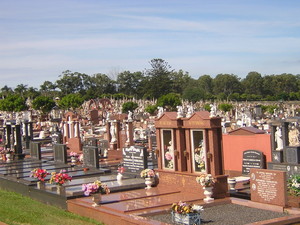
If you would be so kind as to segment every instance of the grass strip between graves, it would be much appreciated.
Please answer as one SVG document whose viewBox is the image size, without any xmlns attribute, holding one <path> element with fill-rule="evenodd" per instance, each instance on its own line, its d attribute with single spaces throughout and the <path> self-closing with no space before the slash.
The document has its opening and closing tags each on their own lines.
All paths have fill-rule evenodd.
<svg viewBox="0 0 300 225">
<path fill-rule="evenodd" d="M 91 219 L 80 216 L 66 211 L 53 206 L 47 205 L 37 201 L 31 199 L 18 193 L 5 191 L 0 188 L 0 221 L 9 224 L 13 225 L 20 224 L 26 224 L 35 225 L 33 224 L 53 225 L 62 224 L 66 225 L 70 224 L 83 225 L 96 224 L 103 225 L 103 224 Z"/>
</svg>

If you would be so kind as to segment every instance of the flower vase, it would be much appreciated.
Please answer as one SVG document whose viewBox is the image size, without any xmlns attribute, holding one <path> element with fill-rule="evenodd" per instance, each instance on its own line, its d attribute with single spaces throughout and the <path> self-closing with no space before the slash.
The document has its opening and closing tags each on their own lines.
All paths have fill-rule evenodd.
<svg viewBox="0 0 300 225">
<path fill-rule="evenodd" d="M 71 163 L 76 163 L 77 162 L 77 158 L 74 156 L 72 156 L 71 159 Z"/>
<path fill-rule="evenodd" d="M 237 190 L 235 188 L 236 184 L 236 179 L 234 178 L 229 178 L 228 180 L 229 190 L 234 192 L 235 191 Z"/>
<path fill-rule="evenodd" d="M 171 214 L 172 218 L 172 222 L 176 224 L 192 225 L 193 224 L 201 224 L 201 220 L 200 213 L 195 213 L 183 214 L 177 213 L 172 211 Z"/>
<path fill-rule="evenodd" d="M 145 178 L 145 180 L 146 188 L 144 189 L 150 189 L 152 185 L 154 180 L 152 179 L 154 178 Z"/>
<path fill-rule="evenodd" d="M 56 186 L 56 191 L 58 195 L 64 195 L 65 193 L 65 186 L 59 185 Z"/>
<path fill-rule="evenodd" d="M 37 189 L 45 190 L 45 182 L 41 181 L 38 181 L 37 184 Z"/>
<path fill-rule="evenodd" d="M 205 202 L 209 202 L 214 200 L 215 199 L 211 197 L 213 193 L 213 187 L 211 186 L 209 187 L 203 187 L 205 198 L 203 199 Z"/>
<path fill-rule="evenodd" d="M 119 172 L 116 178 L 117 178 L 117 181 L 121 181 L 123 179 L 123 175 L 120 173 Z"/>
<path fill-rule="evenodd" d="M 6 156 L 6 161 L 9 162 L 11 161 L 11 157 L 12 158 L 10 153 L 7 153 Z"/>
<path fill-rule="evenodd" d="M 96 194 L 92 194 L 92 198 L 93 204 L 92 205 L 93 207 L 100 206 L 101 200 L 102 200 L 102 196 L 101 193 L 94 193 Z"/>
</svg>

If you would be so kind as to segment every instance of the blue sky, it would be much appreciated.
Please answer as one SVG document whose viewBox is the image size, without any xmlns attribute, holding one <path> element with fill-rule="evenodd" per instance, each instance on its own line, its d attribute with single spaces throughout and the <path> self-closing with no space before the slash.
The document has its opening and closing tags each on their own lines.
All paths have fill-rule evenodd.
<svg viewBox="0 0 300 225">
<path fill-rule="evenodd" d="M 213 77 L 220 73 L 234 74 L 243 78 L 251 71 L 256 71 L 264 75 L 287 73 L 300 74 L 300 1 L 296 0 L 205 0 L 150 0 L 50 0 L 0 0 L 0 88 L 6 85 L 13 88 L 20 83 L 38 88 L 46 80 L 55 82 L 65 69 L 90 75 L 98 73 L 103 73 L 115 78 L 118 73 L 127 70 L 132 72 L 141 71 L 150 68 L 149 61 L 154 58 L 161 58 L 168 62 L 173 69 L 187 71 L 194 79 L 207 73 Z"/>
</svg>

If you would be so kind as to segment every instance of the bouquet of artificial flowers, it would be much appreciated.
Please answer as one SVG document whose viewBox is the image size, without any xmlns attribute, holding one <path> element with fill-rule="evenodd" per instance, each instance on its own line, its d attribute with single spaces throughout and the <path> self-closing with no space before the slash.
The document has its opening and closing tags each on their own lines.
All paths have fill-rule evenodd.
<svg viewBox="0 0 300 225">
<path fill-rule="evenodd" d="M 84 195 L 86 196 L 90 196 L 88 195 L 95 193 L 108 194 L 110 193 L 110 189 L 108 188 L 106 184 L 102 184 L 101 181 L 96 180 L 95 182 L 86 184 L 82 184 L 82 190 L 84 191 Z"/>
</svg>

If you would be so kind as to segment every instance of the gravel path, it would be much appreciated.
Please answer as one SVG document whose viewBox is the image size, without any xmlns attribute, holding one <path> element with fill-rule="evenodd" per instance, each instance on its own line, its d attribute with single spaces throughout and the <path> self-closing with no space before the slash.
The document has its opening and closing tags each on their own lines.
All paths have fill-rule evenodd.
<svg viewBox="0 0 300 225">
<path fill-rule="evenodd" d="M 285 216 L 288 214 L 253 208 L 248 207 L 235 204 L 223 204 L 225 205 L 213 206 L 215 207 L 205 208 L 201 215 L 201 224 L 212 225 L 240 225 L 271 219 Z M 162 214 L 151 216 L 145 216 L 148 218 L 171 224 L 176 224 L 172 222 L 171 213 L 167 214 Z"/>
</svg>

